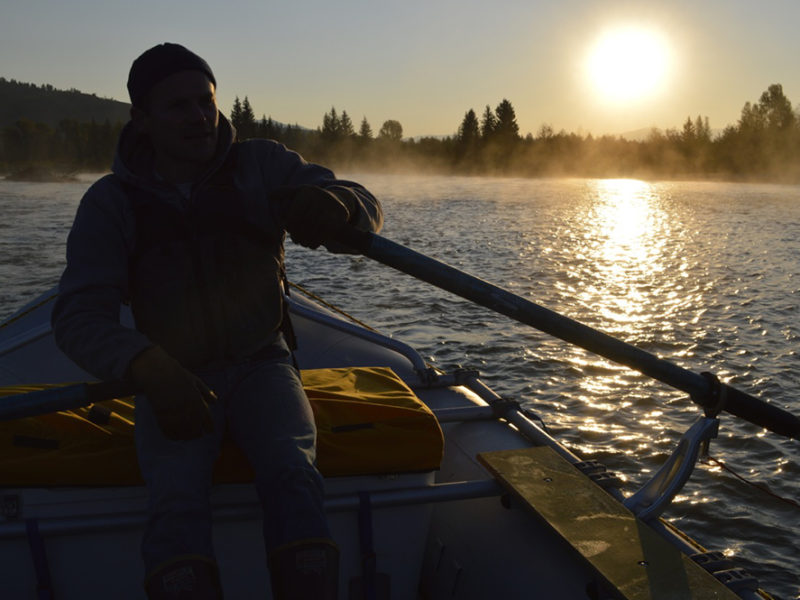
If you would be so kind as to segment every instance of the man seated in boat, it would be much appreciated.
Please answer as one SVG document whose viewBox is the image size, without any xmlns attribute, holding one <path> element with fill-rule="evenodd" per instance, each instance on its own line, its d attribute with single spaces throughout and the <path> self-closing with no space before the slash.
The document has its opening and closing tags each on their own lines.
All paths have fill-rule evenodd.
<svg viewBox="0 0 800 600">
<path fill-rule="evenodd" d="M 127 85 L 132 103 L 131 119 L 121 134 L 112 172 L 95 183 L 82 199 L 67 243 L 67 261 L 52 319 L 57 345 L 80 366 L 102 380 L 129 378 L 144 394 L 136 401 L 136 441 L 141 471 L 149 492 L 149 515 L 142 544 L 149 598 L 222 598 L 212 545 L 209 495 L 212 469 L 224 433 L 231 436 L 249 458 L 264 511 L 264 535 L 275 598 L 334 598 L 338 557 L 323 510 L 322 480 L 315 466 L 315 430 L 309 405 L 290 355 L 285 334 L 283 243 L 286 230 L 295 242 L 314 248 L 323 245 L 339 250 L 330 240 L 333 231 L 346 224 L 368 231 L 379 231 L 383 217 L 378 201 L 359 184 L 336 179 L 330 170 L 308 162 L 276 142 L 260 139 L 237 142 L 235 130 L 216 107 L 216 79 L 205 60 L 178 44 L 160 44 L 143 53 L 132 64 Z M 136 330 L 120 325 L 120 304 L 130 302 Z"/>
</svg>

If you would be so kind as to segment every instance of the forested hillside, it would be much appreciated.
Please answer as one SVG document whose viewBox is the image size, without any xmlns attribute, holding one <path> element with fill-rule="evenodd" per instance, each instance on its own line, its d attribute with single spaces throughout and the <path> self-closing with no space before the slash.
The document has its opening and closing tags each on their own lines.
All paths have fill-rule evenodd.
<svg viewBox="0 0 800 600">
<path fill-rule="evenodd" d="M 80 122 L 90 122 L 94 120 L 101 123 L 107 120 L 111 123 L 128 120 L 129 104 L 84 93 L 77 90 L 59 90 L 48 84 L 39 86 L 34 84 L 18 82 L 0 77 L 0 129 L 13 125 L 22 118 L 55 127 L 63 120 L 72 120 Z"/>
</svg>

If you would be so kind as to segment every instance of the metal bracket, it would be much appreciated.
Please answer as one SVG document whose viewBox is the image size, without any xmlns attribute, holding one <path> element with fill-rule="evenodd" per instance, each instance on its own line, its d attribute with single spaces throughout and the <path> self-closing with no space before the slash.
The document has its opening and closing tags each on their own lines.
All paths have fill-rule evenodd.
<svg viewBox="0 0 800 600">
<path fill-rule="evenodd" d="M 680 491 L 691 476 L 702 447 L 707 446 L 708 442 L 717 436 L 719 423 L 718 418 L 700 417 L 684 434 L 672 454 L 652 478 L 635 493 L 624 501 L 624 505 L 642 520 L 646 521 L 658 518 L 671 502 L 675 495 Z"/>
<path fill-rule="evenodd" d="M 583 461 L 574 464 L 574 466 L 602 488 L 607 490 L 610 488 L 618 488 L 622 487 L 623 483 L 619 476 L 608 470 L 606 466 L 598 461 L 593 460 Z"/>
</svg>

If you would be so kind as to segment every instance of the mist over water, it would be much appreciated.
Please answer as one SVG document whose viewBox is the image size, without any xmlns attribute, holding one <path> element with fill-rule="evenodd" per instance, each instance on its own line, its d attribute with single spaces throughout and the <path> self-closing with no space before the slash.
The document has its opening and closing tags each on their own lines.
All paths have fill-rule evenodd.
<svg viewBox="0 0 800 600">
<path fill-rule="evenodd" d="M 385 236 L 694 371 L 710 371 L 739 388 L 800 414 L 800 323 L 800 186 L 709 183 L 648 183 L 631 180 L 551 180 L 348 174 L 347 178 L 361 181 L 381 199 L 386 215 Z M 459 366 L 479 368 L 483 379 L 499 393 L 518 400 L 543 418 L 551 432 L 587 459 L 598 459 L 627 479 L 625 493 L 632 493 L 657 469 L 701 411 L 683 393 L 366 259 L 307 250 L 287 243 L 288 278 L 378 329 L 415 346 L 432 364 L 447 370 Z M 732 554 L 777 598 L 800 598 L 800 574 L 795 562 L 800 528 L 800 510 L 749 487 L 722 471 L 701 465 L 665 515 L 709 548 Z M 63 266 L 64 241 L 78 202 L 90 179 L 74 184 L 31 184 L 0 182 L 0 282 L 0 317 L 5 317 L 35 295 L 53 286 Z M 777 494 L 800 501 L 800 452 L 796 444 L 722 413 L 719 438 L 711 443 L 711 454 Z"/>
</svg>

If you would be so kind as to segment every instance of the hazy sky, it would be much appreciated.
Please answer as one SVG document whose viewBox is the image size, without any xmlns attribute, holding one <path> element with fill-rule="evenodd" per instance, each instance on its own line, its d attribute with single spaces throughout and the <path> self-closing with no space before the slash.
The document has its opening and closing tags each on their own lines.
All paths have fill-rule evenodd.
<svg viewBox="0 0 800 600">
<path fill-rule="evenodd" d="M 800 103 L 800 0 L 520 0 L 424 0 L 383 1 L 379 0 L 287 0 L 283 2 L 180 0 L 0 0 L 0 76 L 65 89 L 74 88 L 101 96 L 128 101 L 125 84 L 131 61 L 146 48 L 164 41 L 180 42 L 207 59 L 216 74 L 220 107 L 228 115 L 235 96 L 248 96 L 258 118 L 265 114 L 279 121 L 317 127 L 332 106 L 348 112 L 356 127 L 365 116 L 376 133 L 386 119 L 400 120 L 406 136 L 454 134 L 468 109 L 481 113 L 487 104 L 494 108 L 505 97 L 513 103 L 522 134 L 536 133 L 543 124 L 570 132 L 617 133 L 648 127 L 680 127 L 687 116 L 709 116 L 711 128 L 721 128 L 737 121 L 745 101 L 755 101 L 770 84 L 780 82 L 793 105 Z M 651 77 L 654 90 L 640 97 L 635 90 L 612 101 L 590 83 L 593 77 L 608 80 L 612 74 L 586 72 L 590 54 L 604 33 L 632 27 L 648 40 L 658 40 L 657 56 L 646 47 L 629 47 L 606 61 L 644 60 L 645 74 L 615 73 L 621 87 Z"/>
</svg>

